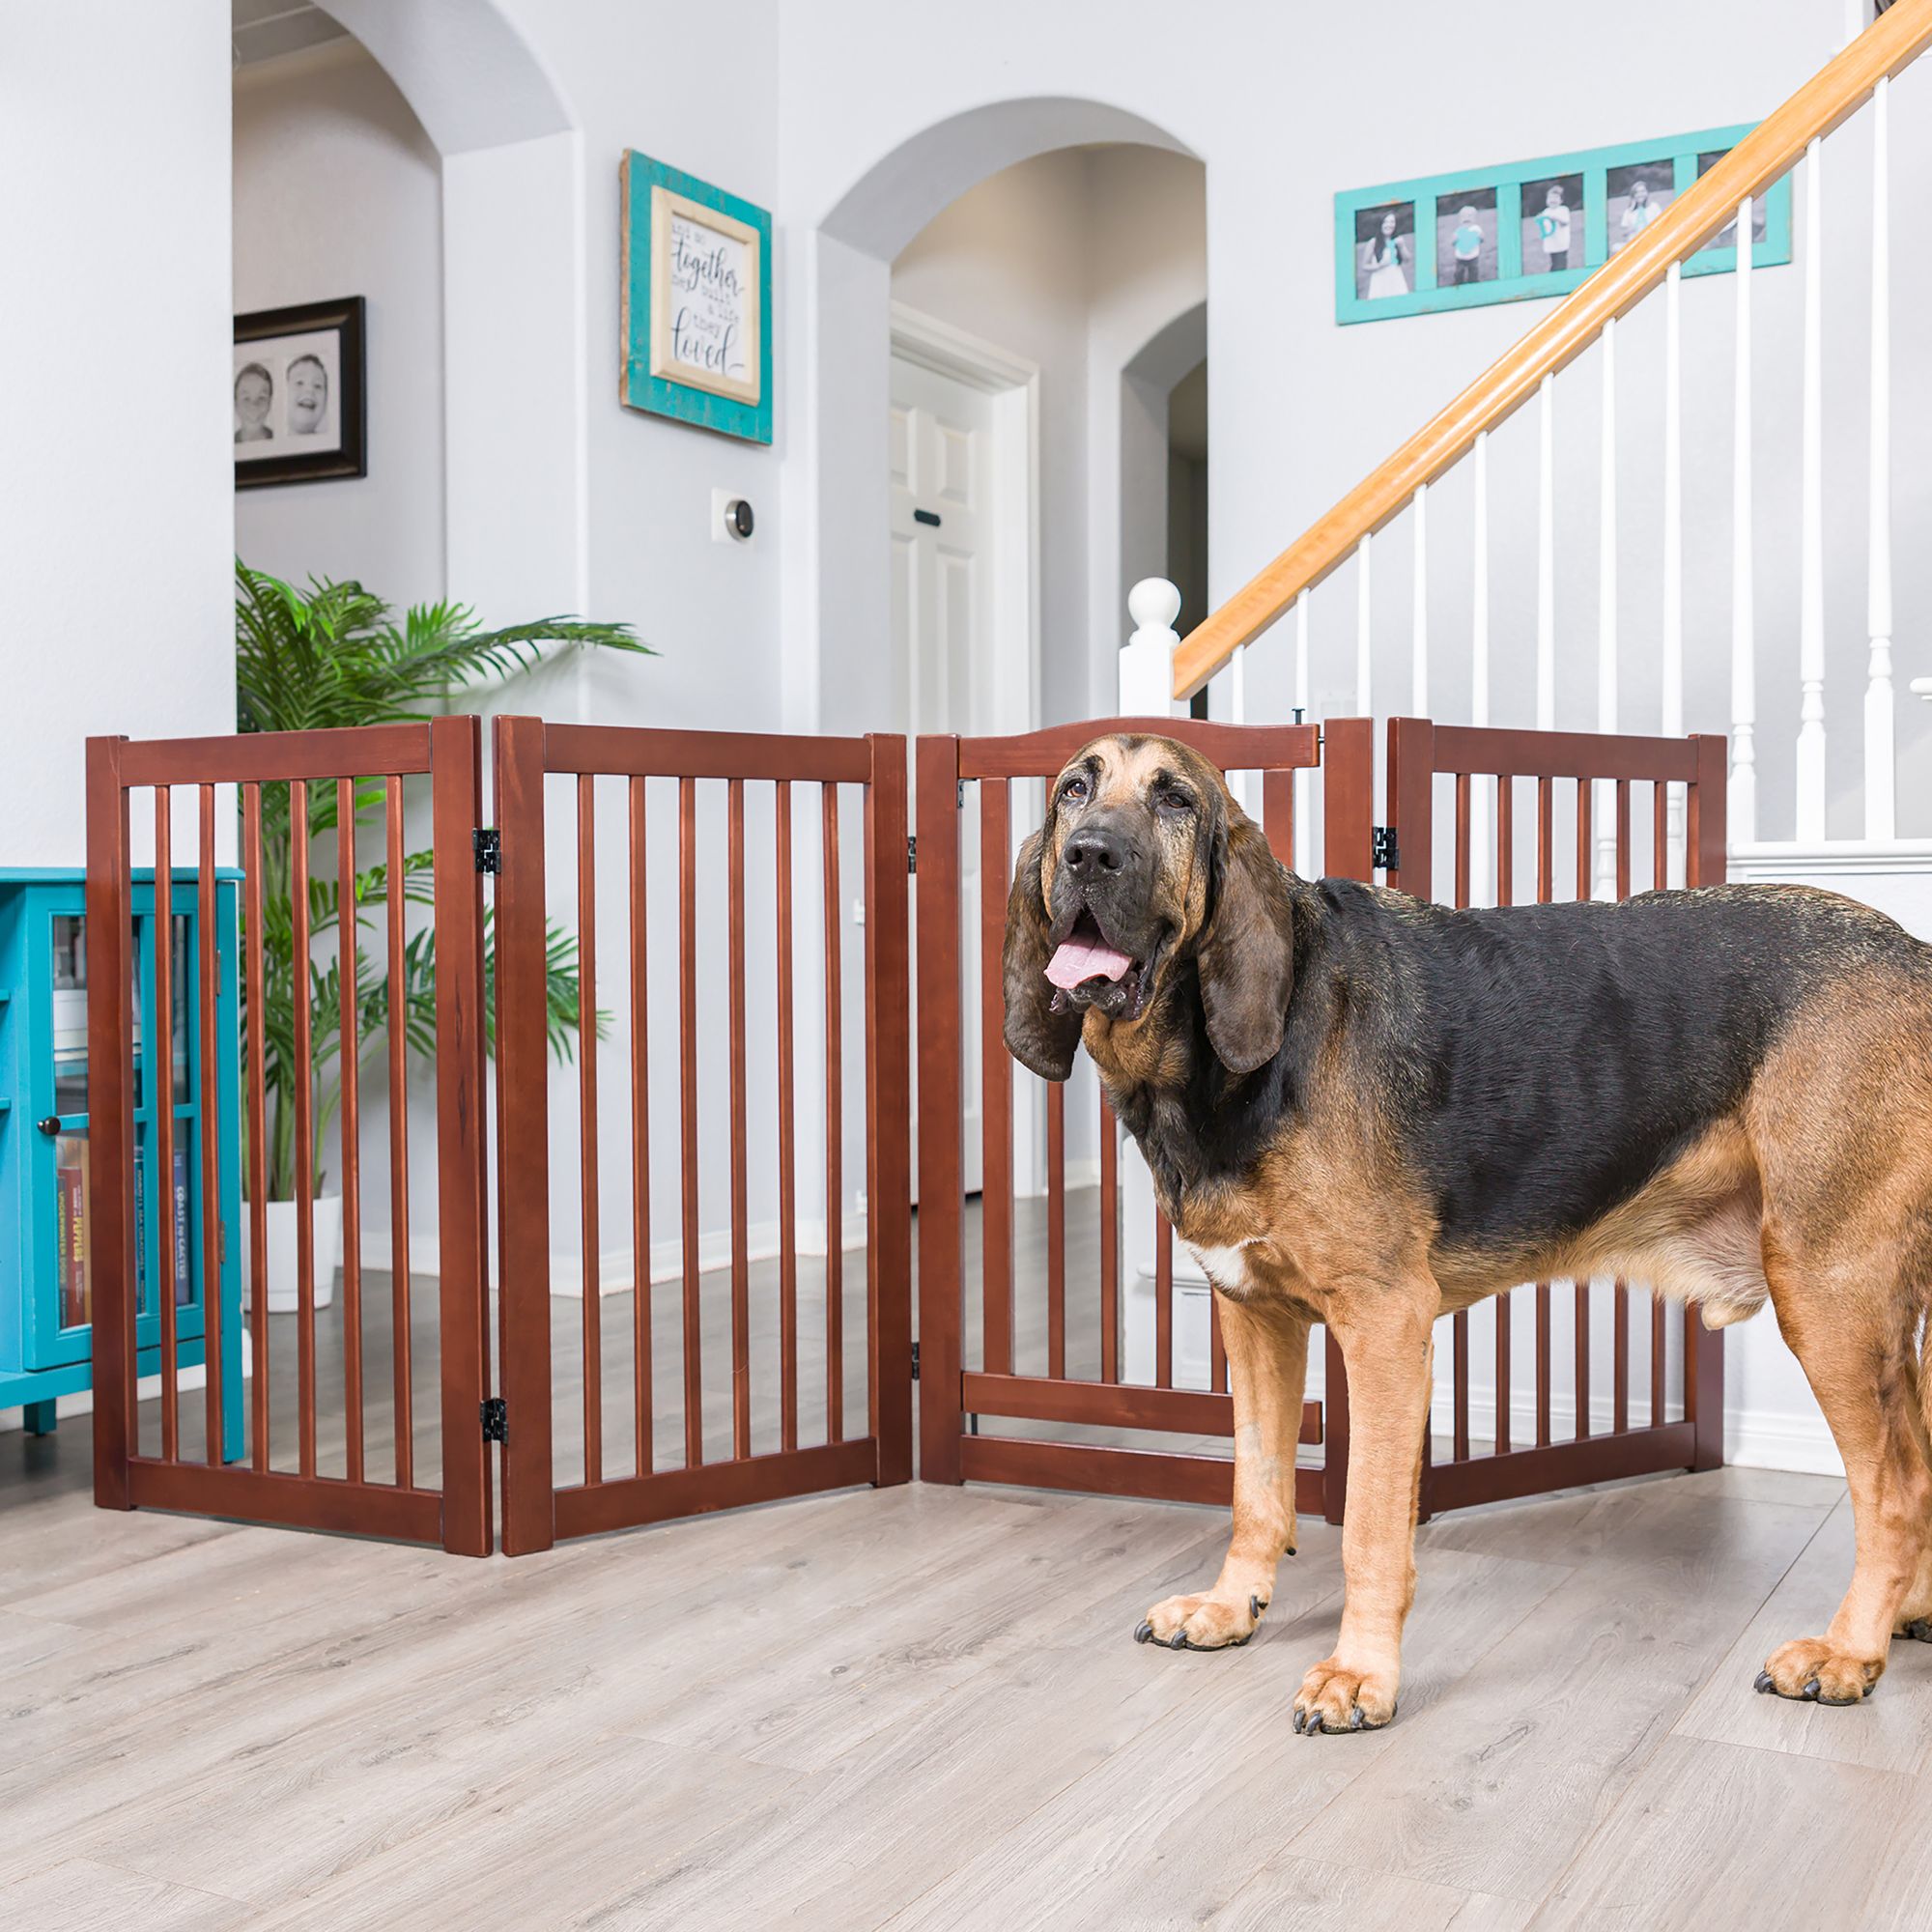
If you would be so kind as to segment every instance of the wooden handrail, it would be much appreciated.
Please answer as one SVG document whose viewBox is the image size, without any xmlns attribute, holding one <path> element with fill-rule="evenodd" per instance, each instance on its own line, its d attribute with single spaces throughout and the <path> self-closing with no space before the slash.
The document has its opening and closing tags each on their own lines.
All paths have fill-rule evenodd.
<svg viewBox="0 0 1932 1932">
<path fill-rule="evenodd" d="M 1289 610 L 1300 593 L 1318 582 L 1406 505 L 1419 486 L 1432 483 L 1471 448 L 1478 434 L 1495 428 L 1535 393 L 1544 378 L 1563 368 L 1594 341 L 1605 323 L 1621 316 L 1664 280 L 1672 264 L 1687 259 L 1733 219 L 1744 197 L 1758 198 L 1802 158 L 1810 141 L 1827 134 L 1867 100 L 1878 81 L 1904 70 L 1932 43 L 1932 0 L 1900 0 L 1759 125 L 1613 258 L 1599 268 L 1468 387 L 1182 640 L 1174 659 L 1174 696 L 1182 700 Z"/>
</svg>

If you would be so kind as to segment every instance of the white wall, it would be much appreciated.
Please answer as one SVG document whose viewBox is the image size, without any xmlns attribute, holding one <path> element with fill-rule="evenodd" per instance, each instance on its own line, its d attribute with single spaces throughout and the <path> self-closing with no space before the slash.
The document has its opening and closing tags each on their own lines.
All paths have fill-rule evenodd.
<svg viewBox="0 0 1932 1932">
<path fill-rule="evenodd" d="M 4 863 L 79 866 L 83 857 L 83 739 L 93 732 L 145 736 L 224 730 L 234 720 L 230 580 L 228 16 L 225 0 L 191 0 L 161 11 L 128 0 L 77 10 L 7 0 L 0 12 L 0 231 L 6 233 L 8 298 L 0 307 L 0 366 L 9 371 L 0 418 L 0 579 L 7 586 L 8 753 L 0 762 Z M 136 858 L 151 848 L 151 816 L 136 812 Z"/>
<path fill-rule="evenodd" d="M 443 594 L 443 373 L 440 158 L 394 83 L 353 39 L 240 71 L 234 84 L 234 300 L 237 313 L 356 295 L 366 298 L 369 475 L 237 492 L 234 544 L 244 561 L 300 584 L 311 575 L 357 579 L 399 608 Z"/>
</svg>

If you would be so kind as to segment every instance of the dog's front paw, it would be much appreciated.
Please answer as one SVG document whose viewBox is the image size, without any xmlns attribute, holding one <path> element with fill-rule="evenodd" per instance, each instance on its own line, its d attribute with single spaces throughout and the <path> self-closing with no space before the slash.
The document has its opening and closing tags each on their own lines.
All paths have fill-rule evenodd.
<svg viewBox="0 0 1932 1932">
<path fill-rule="evenodd" d="M 1171 1649 L 1210 1650 L 1245 1644 L 1254 1634 L 1265 1605 L 1257 1594 L 1236 1601 L 1208 1593 L 1172 1597 L 1153 1606 L 1135 1630 L 1136 1641 L 1155 1643 Z"/>
<path fill-rule="evenodd" d="M 1836 1648 L 1824 1638 L 1792 1639 L 1770 1655 L 1754 1685 L 1761 1693 L 1833 1705 L 1860 1703 L 1876 1684 L 1885 1667 L 1885 1659 L 1860 1659 Z"/>
<path fill-rule="evenodd" d="M 1395 1717 L 1398 1681 L 1395 1670 L 1354 1670 L 1333 1656 L 1308 1670 L 1294 1701 L 1294 1731 L 1309 1735 L 1379 1729 Z"/>
</svg>

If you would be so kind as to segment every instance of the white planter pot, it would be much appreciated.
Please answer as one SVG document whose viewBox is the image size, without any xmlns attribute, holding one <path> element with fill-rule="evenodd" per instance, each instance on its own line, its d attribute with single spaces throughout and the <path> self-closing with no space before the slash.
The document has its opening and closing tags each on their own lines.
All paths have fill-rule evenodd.
<svg viewBox="0 0 1932 1932">
<path fill-rule="evenodd" d="M 297 1241 L 298 1205 L 293 1202 L 271 1202 L 268 1205 L 267 1304 L 270 1313 L 295 1313 L 298 1307 Z M 340 1195 L 318 1196 L 313 1203 L 313 1238 L 315 1300 L 317 1308 L 330 1306 L 341 1250 L 342 1206 Z M 242 1279 L 245 1287 L 251 1284 L 252 1204 L 243 1204 Z"/>
</svg>

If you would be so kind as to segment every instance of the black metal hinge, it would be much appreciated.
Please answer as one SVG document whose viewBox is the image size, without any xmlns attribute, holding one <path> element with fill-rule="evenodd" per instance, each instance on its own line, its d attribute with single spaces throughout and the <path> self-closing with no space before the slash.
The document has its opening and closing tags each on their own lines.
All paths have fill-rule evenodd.
<svg viewBox="0 0 1932 1932">
<path fill-rule="evenodd" d="M 911 1346 L 911 1378 L 915 1381 L 920 1380 L 920 1344 L 915 1340 Z"/>
<path fill-rule="evenodd" d="M 1393 827 L 1377 826 L 1372 829 L 1371 866 L 1376 869 L 1400 869 L 1401 863 L 1399 851 L 1397 829 Z"/>
<path fill-rule="evenodd" d="M 502 1397 L 491 1397 L 482 1401 L 480 1407 L 482 1437 L 487 1442 L 505 1443 L 507 1439 L 507 1405 Z"/>
<path fill-rule="evenodd" d="M 471 832 L 476 872 L 480 874 L 499 874 L 501 854 L 500 832 L 496 828 L 476 828 Z"/>
<path fill-rule="evenodd" d="M 906 841 L 907 855 L 907 867 L 909 874 L 916 874 L 917 868 L 917 835 L 909 835 Z"/>
</svg>

